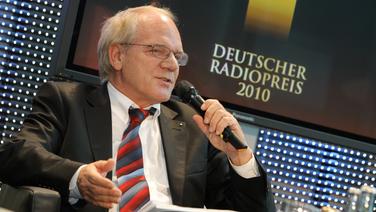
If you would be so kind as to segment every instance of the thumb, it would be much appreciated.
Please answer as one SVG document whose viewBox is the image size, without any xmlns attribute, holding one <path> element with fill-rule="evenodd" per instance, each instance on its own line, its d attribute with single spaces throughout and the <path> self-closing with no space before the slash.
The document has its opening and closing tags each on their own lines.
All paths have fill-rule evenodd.
<svg viewBox="0 0 376 212">
<path fill-rule="evenodd" d="M 206 136 L 210 135 L 209 134 L 208 127 L 203 121 L 203 118 L 199 115 L 193 115 L 193 117 L 192 117 L 194 121 L 195 121 L 197 125 Z"/>
<path fill-rule="evenodd" d="M 97 161 L 95 164 L 96 167 L 99 173 L 100 173 L 104 176 L 110 171 L 113 169 L 115 163 L 114 159 L 109 159 L 107 160 Z"/>
</svg>

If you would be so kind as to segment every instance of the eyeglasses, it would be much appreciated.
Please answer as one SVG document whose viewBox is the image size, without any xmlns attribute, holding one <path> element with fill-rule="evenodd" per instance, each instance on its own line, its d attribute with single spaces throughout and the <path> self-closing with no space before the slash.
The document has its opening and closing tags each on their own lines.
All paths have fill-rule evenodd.
<svg viewBox="0 0 376 212">
<path fill-rule="evenodd" d="M 184 52 L 174 52 L 170 49 L 164 45 L 158 44 L 145 44 L 127 43 L 121 43 L 121 45 L 138 46 L 142 46 L 150 48 L 150 51 L 154 57 L 165 60 L 166 59 L 168 59 L 172 52 L 177 61 L 179 66 L 185 66 L 188 62 L 188 55 Z"/>
</svg>

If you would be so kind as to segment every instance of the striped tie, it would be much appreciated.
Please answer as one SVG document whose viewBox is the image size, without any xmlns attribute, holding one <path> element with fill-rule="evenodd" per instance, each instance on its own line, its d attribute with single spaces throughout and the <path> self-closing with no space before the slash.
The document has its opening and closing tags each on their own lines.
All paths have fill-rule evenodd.
<svg viewBox="0 0 376 212">
<path fill-rule="evenodd" d="M 122 192 L 122 196 L 119 205 L 119 212 L 128 211 L 135 211 L 141 208 L 146 203 L 149 201 L 149 189 L 144 174 L 141 144 L 139 134 L 140 123 L 149 115 L 149 111 L 130 107 L 129 111 L 130 123 L 128 127 L 123 134 L 122 141 L 119 147 L 117 155 L 116 173 L 118 180 L 118 184 L 119 188 Z"/>
</svg>

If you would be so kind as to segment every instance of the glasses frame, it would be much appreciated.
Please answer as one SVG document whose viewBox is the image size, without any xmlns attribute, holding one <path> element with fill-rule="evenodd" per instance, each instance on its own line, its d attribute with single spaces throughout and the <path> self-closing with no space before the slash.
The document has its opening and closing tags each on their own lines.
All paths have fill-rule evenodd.
<svg viewBox="0 0 376 212">
<path fill-rule="evenodd" d="M 185 66 L 188 62 L 189 57 L 187 53 L 183 52 L 175 52 L 166 46 L 161 44 L 148 44 L 130 43 L 120 43 L 121 45 L 134 46 L 139 46 L 146 47 L 150 48 L 150 50 L 153 56 L 160 59 L 165 60 L 169 58 L 171 54 L 174 56 L 179 66 Z M 168 54 L 164 55 L 156 54 L 157 50 L 156 52 L 155 49 L 156 47 L 161 48 L 168 50 Z"/>
</svg>

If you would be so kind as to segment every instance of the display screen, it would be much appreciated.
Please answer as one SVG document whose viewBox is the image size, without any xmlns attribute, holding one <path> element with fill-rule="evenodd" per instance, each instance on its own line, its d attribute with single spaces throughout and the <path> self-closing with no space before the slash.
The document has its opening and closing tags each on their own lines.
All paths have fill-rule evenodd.
<svg viewBox="0 0 376 212">
<path fill-rule="evenodd" d="M 216 0 L 208 1 L 191 0 L 187 1 L 159 1 L 161 5 L 169 7 L 177 15 L 184 49 L 189 55 L 189 64 L 180 70 L 180 78 L 190 81 L 202 95 L 208 98 L 216 98 L 245 112 L 254 111 L 275 117 L 345 133 L 374 141 L 376 137 L 376 71 L 376 8 L 376 0 L 366 0 L 358 4 L 351 1 L 302 1 L 290 0 L 282 1 L 260 0 Z M 78 72 L 97 74 L 97 62 L 96 49 L 101 25 L 106 18 L 125 8 L 141 5 L 145 5 L 148 1 L 100 0 L 90 0 L 83 3 L 75 35 L 67 67 Z"/>
</svg>

